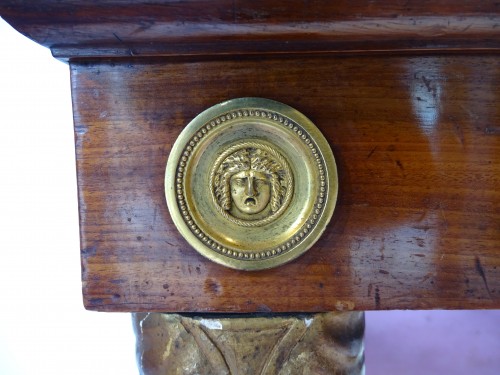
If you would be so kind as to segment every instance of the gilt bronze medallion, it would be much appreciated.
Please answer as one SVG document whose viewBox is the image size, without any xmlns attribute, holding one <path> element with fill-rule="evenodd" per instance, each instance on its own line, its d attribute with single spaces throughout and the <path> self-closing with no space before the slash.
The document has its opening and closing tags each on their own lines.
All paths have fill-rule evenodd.
<svg viewBox="0 0 500 375">
<path fill-rule="evenodd" d="M 175 225 L 190 245 L 203 255 L 217 263 L 233 268 L 247 270 L 259 270 L 278 266 L 294 259 L 310 248 L 321 235 L 332 216 L 336 201 L 338 188 L 337 172 L 334 158 L 327 141 L 313 123 L 298 111 L 282 103 L 260 98 L 238 98 L 216 105 L 201 113 L 187 125 L 174 144 L 168 160 L 165 181 L 167 203 Z"/>
</svg>

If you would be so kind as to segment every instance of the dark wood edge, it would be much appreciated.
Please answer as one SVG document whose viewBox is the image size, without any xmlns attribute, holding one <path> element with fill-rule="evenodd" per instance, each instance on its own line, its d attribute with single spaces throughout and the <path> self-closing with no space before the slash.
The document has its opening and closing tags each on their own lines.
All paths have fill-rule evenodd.
<svg viewBox="0 0 500 375">
<path fill-rule="evenodd" d="M 261 22 L 251 21 L 228 22 L 224 20 L 184 22 L 160 18 L 152 21 L 145 27 L 139 16 L 135 17 L 112 19 L 108 17 L 93 19 L 50 19 L 18 14 L 0 5 L 0 15 L 26 36 L 51 49 L 54 56 L 62 60 L 81 58 L 99 58 L 103 57 L 232 55 L 318 53 L 391 53 L 396 52 L 429 53 L 456 51 L 471 53 L 484 52 L 498 52 L 500 48 L 500 17 L 499 13 L 466 15 L 405 16 L 346 19 L 312 20 L 302 22 L 270 19 Z"/>
<path fill-rule="evenodd" d="M 380 43 L 376 41 L 369 43 L 325 43 L 321 45 L 310 43 L 296 43 L 285 45 L 279 42 L 253 43 L 245 43 L 239 42 L 240 48 L 243 43 L 246 48 L 238 50 L 234 48 L 234 43 L 196 43 L 158 44 L 157 49 L 150 45 L 132 44 L 125 46 L 108 45 L 90 46 L 57 45 L 52 47 L 51 51 L 54 57 L 63 61 L 100 58 L 161 57 L 181 57 L 240 56 L 286 55 L 313 54 L 320 55 L 324 54 L 347 55 L 373 55 L 396 54 L 469 54 L 500 53 L 500 47 L 497 41 L 484 41 L 479 45 L 472 41 L 458 41 L 445 44 L 441 44 L 430 41 L 426 43 L 417 43 L 411 39 L 407 41 L 398 41 L 398 48 L 392 46 L 388 43 Z"/>
</svg>

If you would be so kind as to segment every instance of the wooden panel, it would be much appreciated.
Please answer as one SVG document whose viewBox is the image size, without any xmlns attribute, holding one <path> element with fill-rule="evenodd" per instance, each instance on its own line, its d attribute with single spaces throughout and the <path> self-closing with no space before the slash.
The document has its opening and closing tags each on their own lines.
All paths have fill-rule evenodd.
<svg viewBox="0 0 500 375">
<path fill-rule="evenodd" d="M 325 311 L 339 309 L 500 308 L 500 175 L 500 67 L 497 55 L 449 56 L 415 57 L 365 57 L 302 56 L 259 59 L 209 59 L 194 61 L 165 60 L 75 63 L 71 64 L 82 240 L 83 292 L 87 309 L 118 311 L 169 311 L 242 312 Z M 330 142 L 339 167 L 340 196 L 337 209 L 325 234 L 313 248 L 294 262 L 272 270 L 249 272 L 228 269 L 206 260 L 188 246 L 174 228 L 165 203 L 163 180 L 165 165 L 173 142 L 186 124 L 199 112 L 223 100 L 245 96 L 267 97 L 291 105 L 311 118 Z"/>
<path fill-rule="evenodd" d="M 364 0 L 320 1 L 286 0 L 263 1 L 247 0 L 182 1 L 172 0 L 140 1 L 120 0 L 92 1 L 72 0 L 62 1 L 48 0 L 33 2 L 17 0 L 2 0 L 0 4 L 0 15 L 27 36 L 52 49 L 55 56 L 64 59 L 80 57 L 184 55 L 261 53 L 332 52 L 444 50 L 454 51 L 458 48 L 470 50 L 486 49 L 499 51 L 500 47 L 500 34 L 498 30 L 500 19 L 500 6 L 496 0 L 471 1 L 467 0 L 423 0 L 415 1 L 389 0 L 376 2 Z"/>
</svg>

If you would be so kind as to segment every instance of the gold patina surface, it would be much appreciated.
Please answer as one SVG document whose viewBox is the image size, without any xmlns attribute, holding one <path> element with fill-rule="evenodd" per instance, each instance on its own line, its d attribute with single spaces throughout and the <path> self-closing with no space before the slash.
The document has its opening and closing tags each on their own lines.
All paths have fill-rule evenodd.
<svg viewBox="0 0 500 375">
<path fill-rule="evenodd" d="M 168 160 L 165 181 L 167 203 L 175 225 L 187 241 L 201 254 L 218 263 L 235 269 L 256 270 L 279 266 L 301 255 L 315 243 L 325 229 L 333 213 L 337 196 L 338 182 L 335 160 L 327 141 L 313 123 L 298 111 L 282 103 L 260 98 L 240 98 L 221 103 L 204 111 L 189 123 L 175 142 Z"/>
<path fill-rule="evenodd" d="M 152 375 L 180 374 L 185 375 L 312 375 L 329 374 L 360 375 L 364 374 L 364 351 L 363 338 L 365 322 L 363 312 L 331 312 L 312 314 L 290 314 L 259 316 L 243 315 L 237 316 L 185 316 L 177 314 L 149 313 L 134 314 L 134 323 L 137 339 L 138 362 L 141 375 Z"/>
</svg>

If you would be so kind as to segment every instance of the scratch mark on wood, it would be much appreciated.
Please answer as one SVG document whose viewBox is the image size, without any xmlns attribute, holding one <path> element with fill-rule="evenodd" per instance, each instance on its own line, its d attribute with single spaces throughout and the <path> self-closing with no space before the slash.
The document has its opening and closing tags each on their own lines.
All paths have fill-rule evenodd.
<svg viewBox="0 0 500 375">
<path fill-rule="evenodd" d="M 403 171 L 404 171 L 404 168 L 402 162 L 400 160 L 396 160 L 396 163 L 399 168 Z"/>
<path fill-rule="evenodd" d="M 476 256 L 475 259 L 475 266 L 477 271 L 482 278 L 486 289 L 490 298 L 492 297 L 487 281 L 486 275 L 480 261 L 479 257 Z"/>
<path fill-rule="evenodd" d="M 433 97 L 436 97 L 436 90 L 431 84 L 431 80 L 426 78 L 425 76 L 422 76 L 422 80 L 427 89 L 429 93 L 431 93 Z"/>
<path fill-rule="evenodd" d="M 136 53 L 120 38 L 117 34 L 113 32 L 113 36 L 122 44 L 126 47 L 127 47 L 129 55 L 132 56 L 136 55 Z"/>
<path fill-rule="evenodd" d="M 150 229 L 154 229 L 156 225 L 158 210 L 158 205 L 155 205 L 154 211 L 153 218 L 152 228 Z"/>
<path fill-rule="evenodd" d="M 422 248 L 425 247 L 425 240 L 421 238 L 417 237 L 415 237 L 415 239 L 417 243 L 418 246 Z"/>
<path fill-rule="evenodd" d="M 380 309 L 381 305 L 381 300 L 380 296 L 379 289 L 377 286 L 375 289 L 375 297 L 374 297 L 376 309 Z"/>
<path fill-rule="evenodd" d="M 439 206 L 439 211 L 441 216 L 443 220 L 443 224 L 445 231 L 446 233 L 448 229 L 448 222 L 446 217 L 445 212 L 441 203 L 440 201 Z"/>
<path fill-rule="evenodd" d="M 377 148 L 377 146 L 375 146 L 370 152 L 367 156 L 367 159 L 369 159 L 373 154 L 376 150 Z"/>
<path fill-rule="evenodd" d="M 458 123 L 457 122 L 454 126 L 455 133 L 460 142 L 463 148 L 464 146 L 465 148 L 465 138 L 462 129 Z"/>
</svg>

